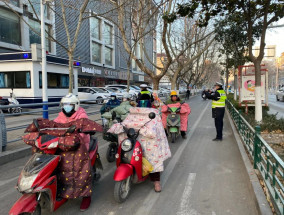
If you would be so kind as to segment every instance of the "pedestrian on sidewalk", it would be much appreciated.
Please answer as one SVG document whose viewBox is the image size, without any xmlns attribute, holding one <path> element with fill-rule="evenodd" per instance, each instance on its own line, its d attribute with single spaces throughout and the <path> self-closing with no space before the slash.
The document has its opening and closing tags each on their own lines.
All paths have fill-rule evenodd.
<svg viewBox="0 0 284 215">
<path fill-rule="evenodd" d="M 211 90 L 207 92 L 205 92 L 207 98 L 212 100 L 212 117 L 213 117 L 215 121 L 215 125 L 217 134 L 213 141 L 222 141 L 223 137 L 223 132 L 222 134 L 223 128 L 223 121 L 225 110 L 225 100 L 227 99 L 226 94 L 220 82 L 216 82 L 215 86 L 214 84 L 215 91 L 212 92 Z"/>
</svg>

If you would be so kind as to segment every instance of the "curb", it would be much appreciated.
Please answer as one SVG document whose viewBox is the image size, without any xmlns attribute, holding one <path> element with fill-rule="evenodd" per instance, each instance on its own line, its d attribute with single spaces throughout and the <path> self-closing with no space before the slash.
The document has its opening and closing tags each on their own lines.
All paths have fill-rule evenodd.
<svg viewBox="0 0 284 215">
<path fill-rule="evenodd" d="M 31 155 L 32 151 L 31 150 L 31 146 L 25 146 L 25 147 L 11 151 L 6 151 L 1 153 L 0 156 L 0 165 L 2 165 L 14 160 L 15 160 Z"/>
<path fill-rule="evenodd" d="M 259 214 L 267 215 L 271 215 L 273 214 L 270 207 L 263 190 L 261 186 L 258 178 L 253 167 L 245 149 L 242 141 L 239 136 L 238 132 L 232 120 L 230 115 L 226 108 L 226 113 L 230 122 L 231 127 L 237 143 L 242 158 L 247 171 L 248 176 L 250 181 L 249 187 L 250 191 L 254 194 L 254 200 L 257 206 L 257 211 L 258 209 Z"/>
</svg>

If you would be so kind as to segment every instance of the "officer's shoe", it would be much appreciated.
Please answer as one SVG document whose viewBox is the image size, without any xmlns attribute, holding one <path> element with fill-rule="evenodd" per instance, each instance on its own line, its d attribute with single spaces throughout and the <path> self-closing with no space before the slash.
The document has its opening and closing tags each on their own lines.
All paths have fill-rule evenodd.
<svg viewBox="0 0 284 215">
<path fill-rule="evenodd" d="M 216 138 L 212 139 L 212 141 L 221 141 L 223 140 L 219 138 Z"/>
</svg>

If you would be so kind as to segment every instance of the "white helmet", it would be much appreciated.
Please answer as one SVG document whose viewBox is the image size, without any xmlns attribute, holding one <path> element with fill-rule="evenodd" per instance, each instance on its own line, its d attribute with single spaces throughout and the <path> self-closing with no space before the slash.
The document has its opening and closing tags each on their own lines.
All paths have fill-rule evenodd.
<svg viewBox="0 0 284 215">
<path fill-rule="evenodd" d="M 74 95 L 71 93 L 69 93 L 69 94 L 65 96 L 61 99 L 60 106 L 62 107 L 67 104 L 68 105 L 74 105 L 74 110 L 77 111 L 79 109 L 80 103 L 79 99 Z"/>
</svg>

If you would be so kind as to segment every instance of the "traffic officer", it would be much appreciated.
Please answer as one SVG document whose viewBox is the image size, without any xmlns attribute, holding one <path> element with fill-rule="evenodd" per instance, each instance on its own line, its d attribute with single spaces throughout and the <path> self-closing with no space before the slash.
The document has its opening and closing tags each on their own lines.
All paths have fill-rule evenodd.
<svg viewBox="0 0 284 215">
<path fill-rule="evenodd" d="M 138 95 L 137 101 L 138 105 L 138 107 L 151 107 L 151 104 L 154 100 L 153 96 L 150 91 L 147 90 L 147 85 L 145 84 L 141 84 L 140 86 L 141 90 L 139 94 Z"/>
<path fill-rule="evenodd" d="M 212 100 L 212 116 L 215 120 L 215 125 L 217 134 L 216 138 L 213 139 L 213 141 L 222 141 L 223 135 L 222 133 L 223 129 L 223 121 L 225 110 L 225 106 L 226 94 L 220 82 L 216 82 L 215 86 L 214 84 L 215 90 L 213 93 L 212 91 L 206 92 L 206 96 L 207 98 Z"/>
</svg>

